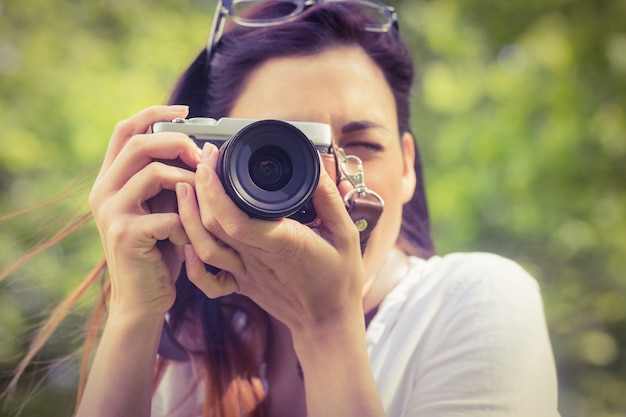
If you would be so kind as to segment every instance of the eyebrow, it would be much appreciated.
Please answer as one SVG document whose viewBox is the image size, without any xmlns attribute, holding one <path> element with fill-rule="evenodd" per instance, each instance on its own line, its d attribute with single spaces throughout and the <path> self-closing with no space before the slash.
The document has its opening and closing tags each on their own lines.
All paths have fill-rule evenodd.
<svg viewBox="0 0 626 417">
<path fill-rule="evenodd" d="M 388 129 L 384 125 L 371 121 L 363 120 L 361 121 L 355 121 L 348 123 L 342 127 L 341 132 L 343 134 L 347 134 L 356 131 L 368 129 L 373 128 L 379 128 Z"/>
</svg>

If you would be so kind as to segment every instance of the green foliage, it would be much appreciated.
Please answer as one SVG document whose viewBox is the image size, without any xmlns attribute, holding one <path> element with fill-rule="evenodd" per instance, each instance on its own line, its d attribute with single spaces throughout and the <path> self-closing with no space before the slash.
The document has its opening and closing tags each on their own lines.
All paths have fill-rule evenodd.
<svg viewBox="0 0 626 417">
<path fill-rule="evenodd" d="M 401 29 L 412 45 L 421 84 L 415 93 L 413 126 L 423 156 L 436 241 L 440 252 L 480 250 L 499 252 L 520 262 L 540 281 L 560 378 L 560 410 L 565 417 L 612 417 L 626 415 L 626 295 L 626 194 L 623 186 L 626 168 L 626 3 L 617 1 L 539 0 L 498 2 L 481 0 L 392 1 L 399 9 Z M 214 5 L 195 0 L 150 2 L 141 0 L 105 1 L 6 0 L 0 3 L 0 218 L 61 194 L 66 197 L 21 215 L 0 220 L 0 268 L 4 268 L 86 209 L 86 197 L 114 124 L 147 106 L 164 102 L 177 77 L 204 44 Z M 0 284 L 0 372 L 11 372 L 27 345 L 35 327 L 102 255 L 92 223 L 62 243 L 41 253 Z M 26 398 L 43 377 L 46 388 L 27 404 L 22 415 L 70 415 L 72 392 L 75 382 L 76 360 L 71 358 L 51 369 L 40 365 L 19 389 L 17 398 Z M 79 347 L 82 319 L 94 294 L 89 295 L 41 354 L 42 363 L 69 354 Z M 13 415 L 19 399 L 0 414 Z"/>
<path fill-rule="evenodd" d="M 56 233 L 79 215 L 88 211 L 86 200 L 115 123 L 150 105 L 164 103 L 179 74 L 203 46 L 210 24 L 214 5 L 194 2 L 162 1 L 157 3 L 137 0 L 84 2 L 36 0 L 9 0 L 0 3 L 0 162 L 0 216 L 10 216 L 0 220 L 0 270 L 4 270 L 28 251 Z M 4 388 L 12 371 L 28 346 L 34 331 L 61 299 L 70 292 L 103 255 L 93 222 L 59 244 L 39 254 L 0 284 L 0 390 Z M 25 400 L 29 400 L 22 415 L 71 415 L 79 356 L 72 353 L 80 347 L 85 319 L 98 291 L 96 287 L 64 323 L 30 369 L 14 400 L 0 411 L 0 415 L 14 415 Z M 11 217 L 12 212 L 35 207 L 25 214 Z M 50 204 L 37 207 L 42 200 Z"/>
<path fill-rule="evenodd" d="M 440 251 L 471 250 L 495 251 L 521 261 L 540 282 L 559 371 L 561 392 L 560 409 L 564 416 L 607 416 L 626 415 L 625 387 L 626 309 L 626 194 L 624 190 L 626 142 L 626 7 L 623 2 L 599 1 L 506 2 L 440 0 L 425 2 L 405 2 L 401 5 L 402 25 L 411 39 L 422 81 L 414 112 L 414 127 L 424 155 L 432 216 Z"/>
</svg>

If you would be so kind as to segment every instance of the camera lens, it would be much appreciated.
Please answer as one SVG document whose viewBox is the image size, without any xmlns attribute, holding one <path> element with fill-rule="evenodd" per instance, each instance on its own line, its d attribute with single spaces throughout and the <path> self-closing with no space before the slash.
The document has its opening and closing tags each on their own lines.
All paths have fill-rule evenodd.
<svg viewBox="0 0 626 417">
<path fill-rule="evenodd" d="M 249 164 L 249 169 L 251 180 L 260 188 L 267 191 L 275 191 L 285 187 L 292 177 L 293 171 L 293 167 L 290 159 L 283 149 L 273 146 L 268 146 L 260 149 L 251 156 Z"/>
<path fill-rule="evenodd" d="M 310 200 L 318 184 L 320 173 L 319 157 L 315 148 L 309 139 L 295 126 L 286 122 L 274 120 L 260 120 L 247 125 L 235 134 L 220 147 L 220 155 L 218 160 L 217 171 L 226 192 L 239 208 L 252 217 L 264 219 L 276 219 L 293 215 L 307 219 L 316 215 Z"/>
</svg>

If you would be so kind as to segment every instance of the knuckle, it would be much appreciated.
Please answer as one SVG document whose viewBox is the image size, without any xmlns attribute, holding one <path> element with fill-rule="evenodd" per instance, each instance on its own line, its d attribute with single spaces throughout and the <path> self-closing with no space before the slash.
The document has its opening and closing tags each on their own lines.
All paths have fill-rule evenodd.
<svg viewBox="0 0 626 417">
<path fill-rule="evenodd" d="M 204 228 L 211 233 L 215 235 L 216 234 L 221 230 L 221 228 L 219 224 L 213 215 L 204 212 L 201 219 L 201 222 Z"/>
<path fill-rule="evenodd" d="M 189 175 L 189 171 L 183 168 L 173 166 L 167 162 L 155 160 L 151 162 L 144 168 L 145 174 L 149 176 L 152 179 L 157 180 L 160 184 L 180 182 L 190 182 L 193 177 Z"/>
<path fill-rule="evenodd" d="M 208 264 L 212 264 L 212 262 L 216 260 L 215 253 L 215 251 L 210 248 L 206 247 L 197 249 L 196 248 L 196 252 L 198 256 L 203 262 Z"/>
<path fill-rule="evenodd" d="M 118 121 L 115 126 L 114 128 L 114 132 L 118 135 L 122 137 L 128 137 L 132 135 L 134 131 L 133 125 L 134 125 L 132 119 L 123 119 L 125 120 Z"/>
<path fill-rule="evenodd" d="M 144 168 L 144 172 L 151 178 L 156 179 L 162 179 L 167 176 L 168 166 L 162 162 L 156 161 L 152 161 Z"/>
<path fill-rule="evenodd" d="M 127 143 L 127 147 L 137 151 L 141 151 L 146 145 L 147 140 L 145 135 L 140 134 L 136 134 L 131 136 Z"/>
<path fill-rule="evenodd" d="M 129 237 L 132 233 L 130 226 L 127 222 L 120 220 L 112 223 L 107 226 L 107 240 L 111 242 L 114 245 L 118 246 L 129 240 Z"/>
<path fill-rule="evenodd" d="M 179 230 L 182 226 L 181 220 L 179 215 L 175 213 L 165 212 L 167 213 L 161 213 L 161 221 L 167 231 L 167 235 L 170 236 L 174 231 Z"/>
<path fill-rule="evenodd" d="M 105 198 L 102 192 L 96 189 L 91 191 L 88 200 L 90 210 L 94 218 L 98 222 L 103 222 L 105 218 L 110 217 L 114 210 L 111 209 L 112 203 L 109 199 Z"/>
<path fill-rule="evenodd" d="M 246 242 L 250 236 L 251 230 L 250 228 L 239 222 L 229 222 L 224 225 L 224 229 L 227 234 L 233 238 L 238 241 Z"/>
</svg>

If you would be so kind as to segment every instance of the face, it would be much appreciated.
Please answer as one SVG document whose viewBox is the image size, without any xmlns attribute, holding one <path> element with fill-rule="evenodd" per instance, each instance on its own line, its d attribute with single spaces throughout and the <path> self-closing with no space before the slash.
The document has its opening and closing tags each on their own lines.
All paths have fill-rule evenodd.
<svg viewBox="0 0 626 417">
<path fill-rule="evenodd" d="M 401 222 L 402 205 L 411 198 L 415 185 L 413 165 L 414 150 L 412 137 L 407 134 L 401 139 L 398 132 L 395 100 L 381 70 L 359 47 L 342 47 L 328 50 L 316 55 L 276 58 L 269 60 L 251 74 L 243 91 L 231 111 L 230 117 L 322 122 L 331 125 L 334 143 L 350 153 L 359 156 L 363 163 L 366 184 L 383 198 L 385 204 L 383 214 L 370 239 L 364 260 L 368 279 L 372 280 L 387 254 L 397 240 Z"/>
</svg>

